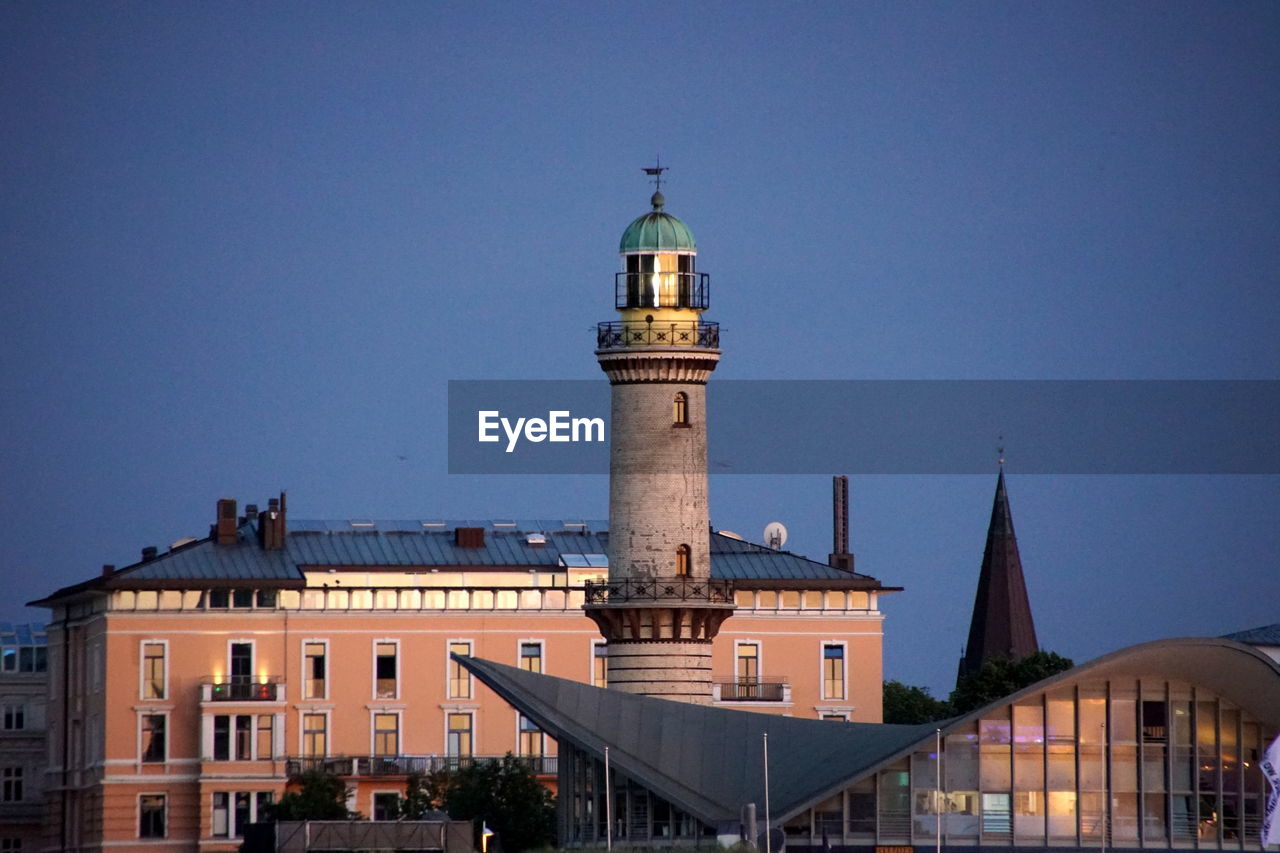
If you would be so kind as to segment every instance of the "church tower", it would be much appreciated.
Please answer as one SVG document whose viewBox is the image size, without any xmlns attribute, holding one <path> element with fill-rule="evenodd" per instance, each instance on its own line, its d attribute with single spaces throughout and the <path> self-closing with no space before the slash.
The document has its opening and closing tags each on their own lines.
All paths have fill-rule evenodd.
<svg viewBox="0 0 1280 853">
<path fill-rule="evenodd" d="M 994 658 L 1016 661 L 1036 653 L 1039 649 L 1008 500 L 1002 466 L 998 478 L 967 646 L 959 670 L 959 678 L 980 669 L 985 661 Z"/>
<path fill-rule="evenodd" d="M 723 621 L 733 613 L 733 594 L 729 584 L 710 577 L 707 457 L 706 384 L 720 357 L 718 324 L 701 320 L 709 304 L 709 275 L 696 271 L 696 243 L 687 225 L 664 210 L 665 199 L 660 189 L 661 169 L 649 170 L 660 186 L 651 199 L 652 210 L 632 221 L 619 242 L 623 270 L 615 275 L 615 303 L 619 319 L 598 324 L 596 356 L 611 385 L 609 542 L 609 580 L 587 585 L 586 610 L 607 641 L 607 680 L 611 689 L 707 705 L 712 696 L 711 643 Z"/>
</svg>

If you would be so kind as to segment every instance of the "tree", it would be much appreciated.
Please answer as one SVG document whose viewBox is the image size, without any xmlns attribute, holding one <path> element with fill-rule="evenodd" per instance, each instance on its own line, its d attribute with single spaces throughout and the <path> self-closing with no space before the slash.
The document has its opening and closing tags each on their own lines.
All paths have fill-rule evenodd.
<svg viewBox="0 0 1280 853">
<path fill-rule="evenodd" d="M 343 820 L 359 816 L 346 808 L 348 789 L 339 777 L 323 770 L 315 769 L 306 771 L 290 779 L 291 783 L 299 786 L 298 790 L 286 793 L 269 810 L 270 819 L 274 821 L 321 820 Z"/>
<path fill-rule="evenodd" d="M 906 685 L 896 680 L 883 682 L 883 722 L 895 724 L 919 724 L 937 721 L 952 716 L 953 712 L 948 702 L 931 696 L 927 688 Z"/>
<path fill-rule="evenodd" d="M 401 803 L 401 817 L 412 820 L 428 819 L 429 813 L 444 810 L 444 796 L 451 782 L 452 777 L 448 770 L 434 770 L 426 776 L 419 773 L 413 773 L 408 776 L 406 782 L 406 794 Z"/>
<path fill-rule="evenodd" d="M 957 714 L 967 713 L 1011 694 L 1025 687 L 1071 668 L 1075 665 L 1072 660 L 1051 652 L 1039 651 L 1016 662 L 997 658 L 986 661 L 980 669 L 961 678 L 950 697 L 950 703 Z"/>
<path fill-rule="evenodd" d="M 553 844 L 555 840 L 555 797 L 537 779 L 529 768 L 510 752 L 500 760 L 475 762 L 450 774 L 443 791 L 442 806 L 452 819 L 482 821 L 495 831 L 505 853 L 517 853 Z"/>
</svg>

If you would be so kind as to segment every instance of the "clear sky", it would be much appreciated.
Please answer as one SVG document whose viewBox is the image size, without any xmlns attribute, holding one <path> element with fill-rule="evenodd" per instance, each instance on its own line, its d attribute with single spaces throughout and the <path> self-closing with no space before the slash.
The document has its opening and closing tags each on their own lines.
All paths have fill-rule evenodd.
<svg viewBox="0 0 1280 853">
<path fill-rule="evenodd" d="M 42 618 L 21 603 L 135 559 L 141 547 L 207 533 L 219 496 L 260 503 L 286 488 L 293 517 L 606 517 L 605 477 L 448 476 L 443 437 L 447 379 L 595 379 L 593 323 L 611 318 L 617 238 L 652 192 L 640 170 L 659 154 L 670 170 L 666 206 L 695 231 L 725 349 L 717 379 L 1280 379 L 1280 5 L 1273 2 L 892 3 L 6 3 L 0 6 L 0 559 L 5 619 Z M 1018 436 L 1006 435 L 1010 496 L 1042 645 L 1080 660 L 1148 638 L 1223 634 L 1280 619 L 1280 476 L 1018 476 Z M 886 599 L 886 674 L 947 692 L 965 639 L 996 476 L 984 476 L 859 476 L 851 485 L 857 568 L 907 590 Z M 828 477 L 713 477 L 712 523 L 754 538 L 775 518 L 792 530 L 788 548 L 823 560 L 830 547 Z"/>
</svg>

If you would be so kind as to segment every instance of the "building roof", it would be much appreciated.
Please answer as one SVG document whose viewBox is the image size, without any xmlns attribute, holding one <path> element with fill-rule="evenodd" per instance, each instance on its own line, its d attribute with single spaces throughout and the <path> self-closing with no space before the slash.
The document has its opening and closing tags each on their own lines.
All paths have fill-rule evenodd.
<svg viewBox="0 0 1280 853">
<path fill-rule="evenodd" d="M 1091 680 L 1158 677 L 1203 686 L 1225 697 L 1268 726 L 1280 726 L 1280 665 L 1253 647 L 1225 639 L 1185 638 L 1150 642 L 1122 649 L 1037 683 L 962 716 L 919 726 L 833 722 L 782 717 L 711 706 L 699 706 L 594 687 L 473 658 L 457 659 L 479 679 L 551 735 L 600 758 L 607 745 L 612 763 L 633 779 L 707 823 L 736 820 L 740 807 L 749 802 L 762 803 L 762 734 L 769 733 L 772 821 L 776 825 L 917 750 L 932 750 L 936 731 L 945 736 L 996 710 L 1039 692 Z"/>
<path fill-rule="evenodd" d="M 490 661 L 456 656 L 461 664 L 556 739 L 600 756 L 607 745 L 613 767 L 709 824 L 737 819 L 742 805 L 752 802 L 764 804 L 763 768 L 764 734 L 769 735 L 771 807 L 775 816 L 796 809 L 820 793 L 840 784 L 852 769 L 877 764 L 933 734 L 937 725 L 894 725 L 832 722 L 689 704 L 629 694 L 556 677 L 540 675 Z"/>
<path fill-rule="evenodd" d="M 1223 638 L 1250 645 L 1261 646 L 1280 646 L 1280 623 L 1276 623 L 1226 635 Z"/>
<path fill-rule="evenodd" d="M 661 192 L 655 192 L 652 198 L 653 210 L 637 218 L 628 225 L 621 238 L 619 251 L 623 254 L 641 252 L 696 252 L 696 243 L 690 229 L 679 219 L 663 211 L 665 199 Z"/>
<path fill-rule="evenodd" d="M 1018 660 L 1028 657 L 1039 650 L 1008 500 L 1002 468 L 998 478 L 968 639 L 960 669 L 960 676 L 977 671 L 985 661 L 995 658 Z"/>
<path fill-rule="evenodd" d="M 459 568 L 563 571 L 569 568 L 607 568 L 608 541 L 607 522 L 552 520 L 289 520 L 283 550 L 265 550 L 259 545 L 256 523 L 248 520 L 239 524 L 234 544 L 218 545 L 212 537 L 193 541 L 107 575 L 64 588 L 33 604 L 46 605 L 55 599 L 100 589 L 217 586 L 302 587 L 307 569 L 349 570 Z M 712 577 L 731 580 L 742 588 L 802 586 L 807 589 L 833 588 L 896 591 L 872 577 L 841 570 L 792 554 L 712 532 L 710 545 Z M 455 530 L 470 527 L 485 530 L 481 547 L 459 547 L 455 540 Z"/>
</svg>

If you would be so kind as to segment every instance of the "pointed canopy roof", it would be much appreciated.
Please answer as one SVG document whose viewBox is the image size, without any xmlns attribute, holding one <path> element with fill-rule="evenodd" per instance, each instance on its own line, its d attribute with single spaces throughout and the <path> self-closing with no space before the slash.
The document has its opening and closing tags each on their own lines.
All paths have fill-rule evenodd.
<svg viewBox="0 0 1280 853">
<path fill-rule="evenodd" d="M 1033 654 L 1039 650 L 1002 470 L 999 473 L 967 645 L 960 669 L 961 676 L 979 669 L 985 661 L 995 658 L 1018 660 Z"/>
<path fill-rule="evenodd" d="M 685 703 L 635 695 L 535 673 L 481 659 L 453 655 L 455 659 L 527 717 L 557 738 L 600 758 L 608 745 L 611 767 L 709 824 L 737 820 L 744 803 L 764 804 L 762 735 L 769 734 L 771 807 L 775 819 L 805 807 L 812 799 L 840 790 L 855 769 L 875 766 L 933 735 L 937 725 L 892 725 L 803 719 Z"/>
</svg>

